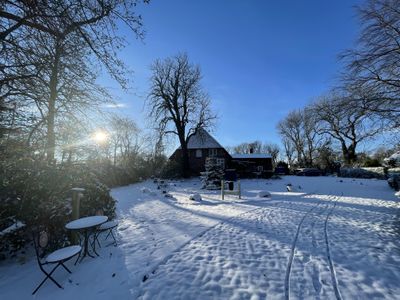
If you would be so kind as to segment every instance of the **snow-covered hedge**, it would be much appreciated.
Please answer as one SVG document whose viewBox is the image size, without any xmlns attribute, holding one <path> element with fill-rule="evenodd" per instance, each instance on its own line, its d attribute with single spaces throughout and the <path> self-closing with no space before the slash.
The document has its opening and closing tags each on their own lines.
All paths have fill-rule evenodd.
<svg viewBox="0 0 400 300">
<path fill-rule="evenodd" d="M 388 175 L 395 174 L 399 174 L 400 172 L 400 167 L 396 168 L 392 168 L 388 169 Z"/>
<path fill-rule="evenodd" d="M 3 253 L 3 257 L 20 249 L 30 238 L 30 230 L 38 226 L 45 226 L 51 235 L 55 247 L 68 244 L 68 233 L 65 228 L 65 224 L 71 220 L 71 188 L 80 187 L 86 189 L 81 200 L 80 211 L 81 216 L 93 215 L 100 209 L 111 218 L 115 216 L 115 201 L 110 195 L 108 187 L 101 183 L 92 171 L 82 165 L 49 165 L 45 162 L 25 158 L 1 162 L 0 181 L 1 186 L 0 193 L 0 231 L 8 227 L 18 220 L 27 225 L 17 231 L 0 236 L 0 254 Z"/>
<path fill-rule="evenodd" d="M 341 168 L 340 171 L 340 177 L 359 178 L 373 178 L 384 179 L 386 178 L 385 171 L 383 167 L 372 167 L 368 168 Z"/>
</svg>

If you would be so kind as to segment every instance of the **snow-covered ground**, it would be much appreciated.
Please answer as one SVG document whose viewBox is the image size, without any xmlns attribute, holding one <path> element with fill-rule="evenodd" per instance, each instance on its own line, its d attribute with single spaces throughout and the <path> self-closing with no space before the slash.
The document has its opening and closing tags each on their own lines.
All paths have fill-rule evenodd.
<svg viewBox="0 0 400 300">
<path fill-rule="evenodd" d="M 118 201 L 119 226 L 117 230 L 118 246 L 104 247 L 99 250 L 100 258 L 86 258 L 79 264 L 68 263 L 73 274 L 69 274 L 60 269 L 56 271 L 55 278 L 65 287 L 61 291 L 51 282 L 47 282 L 33 298 L 30 293 L 43 277 L 32 255 L 28 254 L 25 262 L 3 262 L 0 266 L 0 299 L 186 299 L 376 299 L 381 298 L 398 299 L 400 294 L 400 226 L 399 201 L 385 181 L 327 177 L 285 177 L 280 180 L 242 180 L 243 197 L 228 196 L 222 201 L 218 192 L 200 190 L 199 180 L 178 181 L 169 183 L 167 197 L 150 181 L 112 190 L 112 194 Z M 259 191 L 270 191 L 271 198 L 259 198 Z M 189 195 L 200 193 L 202 201 L 189 200 Z M 295 192 L 286 192 L 286 186 L 290 182 Z"/>
</svg>

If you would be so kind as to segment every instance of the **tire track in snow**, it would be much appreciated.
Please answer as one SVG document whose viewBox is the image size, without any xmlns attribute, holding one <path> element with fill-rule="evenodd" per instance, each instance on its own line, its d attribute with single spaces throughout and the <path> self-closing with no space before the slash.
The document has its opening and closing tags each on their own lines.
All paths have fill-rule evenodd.
<svg viewBox="0 0 400 300">
<path fill-rule="evenodd" d="M 233 220 L 258 211 L 263 211 L 268 210 L 268 212 L 265 216 L 266 220 L 270 218 L 273 212 L 278 208 L 285 208 L 280 206 L 292 201 L 282 198 L 274 199 L 273 198 L 274 202 L 271 206 L 263 207 L 259 207 L 240 213 L 237 215 L 230 217 L 225 220 L 218 222 L 212 226 L 202 231 L 195 235 L 190 239 L 174 250 L 168 255 L 166 256 L 156 264 L 151 269 L 144 273 L 141 284 L 139 288 L 138 295 L 137 297 L 140 298 L 143 294 L 143 290 L 142 288 L 144 283 L 150 279 L 157 271 L 160 266 L 166 264 L 171 258 L 188 245 L 195 240 L 202 237 L 202 236 L 220 226 L 228 222 Z"/>
<path fill-rule="evenodd" d="M 285 280 L 285 286 L 284 284 L 285 290 L 285 299 L 287 300 L 291 297 L 289 295 L 290 289 L 290 277 L 293 260 L 297 242 L 300 231 L 301 228 L 303 223 L 307 216 L 311 214 L 313 210 L 317 208 L 321 203 L 323 203 L 324 202 L 320 201 L 304 214 L 297 227 L 297 229 L 294 240 L 293 239 L 291 251 L 286 271 Z"/>
<path fill-rule="evenodd" d="M 333 206 L 327 215 L 324 225 L 324 231 L 326 247 L 327 256 L 330 270 L 331 274 L 332 284 L 334 289 L 335 295 L 337 300 L 341 300 L 342 298 L 338 287 L 338 283 L 336 274 L 332 260 L 330 250 L 329 238 L 328 233 L 327 227 L 329 219 L 335 208 L 339 197 L 335 197 L 336 199 Z"/>
<path fill-rule="evenodd" d="M 310 253 L 310 256 L 319 256 L 314 254 L 317 249 L 317 246 L 315 230 L 315 226 L 317 222 L 321 219 L 323 220 L 323 219 L 319 217 L 323 215 L 328 210 L 331 200 L 318 212 L 318 214 L 313 220 L 311 223 L 311 239 L 312 251 L 314 251 Z M 319 294 L 320 294 L 322 289 L 321 280 L 321 275 L 319 270 L 314 264 L 312 278 L 312 285 L 314 289 L 317 294 L 315 299 L 321 299 Z"/>
<path fill-rule="evenodd" d="M 154 266 L 152 270 L 144 274 L 143 278 L 142 279 L 142 284 L 148 280 L 152 274 L 155 274 L 160 265 L 162 265 L 166 263 L 174 255 L 185 247 L 196 239 L 199 238 L 208 232 L 212 230 L 218 226 L 228 222 L 236 218 L 239 218 L 256 211 L 266 209 L 267 207 L 257 207 L 259 208 L 252 209 L 231 217 L 223 221 L 217 223 L 210 227 L 209 227 L 195 235 L 190 239 L 177 248 L 168 255 L 161 260 Z M 279 203 L 280 204 L 284 202 L 276 202 L 271 206 L 274 208 L 279 207 Z M 274 199 L 274 201 L 281 201 L 284 199 Z M 268 215 L 268 216 L 272 213 L 273 209 L 267 208 L 271 210 Z M 140 291 L 138 296 L 141 296 L 142 291 Z"/>
</svg>

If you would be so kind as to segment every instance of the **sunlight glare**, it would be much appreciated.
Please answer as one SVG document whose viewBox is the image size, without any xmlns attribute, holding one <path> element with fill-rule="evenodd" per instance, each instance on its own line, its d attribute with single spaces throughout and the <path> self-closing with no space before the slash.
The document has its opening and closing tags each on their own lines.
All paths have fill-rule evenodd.
<svg viewBox="0 0 400 300">
<path fill-rule="evenodd" d="M 95 142 L 100 143 L 104 143 L 108 138 L 108 134 L 105 132 L 101 130 L 99 130 L 93 133 L 92 138 Z"/>
</svg>

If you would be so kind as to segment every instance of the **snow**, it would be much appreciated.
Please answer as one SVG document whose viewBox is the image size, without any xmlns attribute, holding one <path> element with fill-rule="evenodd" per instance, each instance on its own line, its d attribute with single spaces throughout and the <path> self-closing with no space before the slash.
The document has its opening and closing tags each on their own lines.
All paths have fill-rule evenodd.
<svg viewBox="0 0 400 300">
<path fill-rule="evenodd" d="M 198 193 L 196 193 L 189 196 L 189 198 L 190 200 L 195 201 L 202 201 L 202 198 L 200 194 Z"/>
<path fill-rule="evenodd" d="M 80 229 L 93 227 L 101 224 L 106 222 L 109 218 L 106 216 L 89 216 L 72 221 L 66 224 L 66 228 L 71 230 L 75 230 Z"/>
<path fill-rule="evenodd" d="M 388 157 L 386 160 L 390 160 L 391 159 L 396 160 L 400 160 L 400 151 L 397 152 Z"/>
<path fill-rule="evenodd" d="M 174 198 L 166 198 L 160 190 L 154 195 L 142 192 L 141 188 L 156 189 L 157 185 L 150 181 L 111 190 L 117 200 L 118 228 L 116 229 L 118 246 L 98 249 L 100 257 L 86 259 L 74 266 L 72 261 L 67 263 L 73 274 L 64 273 L 62 268 L 54 273 L 55 278 L 65 287 L 62 291 L 49 281 L 33 297 L 39 299 L 113 299 L 266 299 L 332 299 L 395 299 L 400 293 L 400 282 L 399 201 L 385 181 L 378 180 L 325 177 L 295 177 L 287 176 L 280 180 L 241 180 L 242 199 L 228 195 L 223 202 L 218 191 L 201 190 L 200 180 L 176 181 L 169 185 L 168 192 Z M 29 299 L 33 289 L 42 279 L 43 275 L 38 268 L 33 253 L 29 253 L 23 265 L 15 261 L 1 262 L 0 267 L 0 299 Z M 287 182 L 302 189 L 297 192 L 286 192 Z M 203 200 L 199 202 L 190 200 L 189 196 L 196 193 L 200 194 Z M 270 191 L 272 198 L 259 198 L 261 191 Z"/>
<path fill-rule="evenodd" d="M 271 193 L 268 191 L 262 191 L 258 192 L 258 197 L 265 198 L 269 198 L 271 197 Z"/>
<path fill-rule="evenodd" d="M 71 257 L 75 255 L 81 251 L 81 246 L 76 245 L 74 246 L 64 247 L 64 248 L 57 250 L 53 252 L 49 255 L 46 257 L 46 261 L 50 263 L 55 262 L 57 262 Z"/>
<path fill-rule="evenodd" d="M 1 231 L 0 232 L 0 236 L 2 236 L 8 234 L 17 230 L 25 226 L 26 225 L 22 222 L 18 221 Z"/>
<path fill-rule="evenodd" d="M 233 159 L 258 159 L 271 158 L 273 157 L 269 154 L 255 153 L 251 153 L 249 154 L 233 154 L 231 155 Z"/>
<path fill-rule="evenodd" d="M 187 149 L 198 149 L 219 148 L 223 148 L 207 131 L 203 129 L 199 129 L 197 133 L 189 138 L 187 147 L 189 148 Z"/>
<path fill-rule="evenodd" d="M 100 225 L 99 228 L 99 230 L 105 230 L 113 228 L 117 226 L 118 226 L 118 222 L 114 220 L 115 221 L 109 221 Z"/>
</svg>

